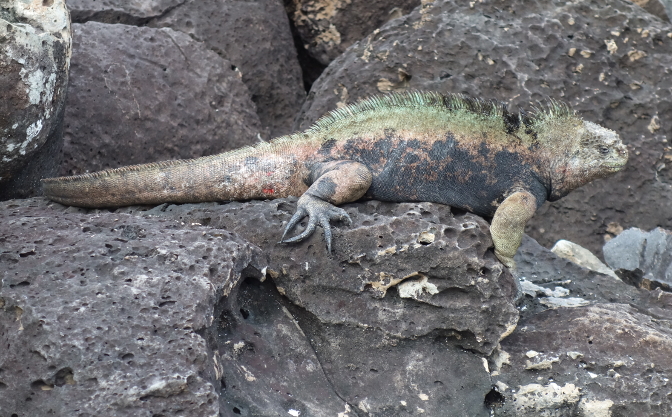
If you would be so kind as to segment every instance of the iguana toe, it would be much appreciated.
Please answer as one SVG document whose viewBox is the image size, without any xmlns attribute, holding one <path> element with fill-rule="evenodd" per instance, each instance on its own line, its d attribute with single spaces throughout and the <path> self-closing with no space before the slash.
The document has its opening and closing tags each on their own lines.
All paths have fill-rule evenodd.
<svg viewBox="0 0 672 417">
<path fill-rule="evenodd" d="M 299 200 L 296 212 L 288 223 L 281 239 L 280 243 L 289 243 L 301 241 L 312 234 L 318 224 L 323 228 L 328 251 L 331 252 L 331 244 L 332 234 L 330 224 L 330 220 L 337 220 L 346 221 L 352 225 L 352 220 L 344 210 L 335 206 L 330 203 L 305 193 Z M 307 227 L 303 232 L 295 236 L 285 239 L 288 232 L 302 219 L 309 215 L 309 221 Z"/>
</svg>

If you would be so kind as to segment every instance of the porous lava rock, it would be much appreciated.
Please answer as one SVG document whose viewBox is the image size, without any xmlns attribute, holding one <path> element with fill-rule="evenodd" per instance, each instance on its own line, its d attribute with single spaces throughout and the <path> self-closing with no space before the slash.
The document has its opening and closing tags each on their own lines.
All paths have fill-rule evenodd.
<svg viewBox="0 0 672 417">
<path fill-rule="evenodd" d="M 73 22 L 80 23 L 91 21 L 153 27 L 167 27 L 187 34 L 217 54 L 237 69 L 249 91 L 247 95 L 255 104 L 257 113 L 264 128 L 260 133 L 264 138 L 290 133 L 293 121 L 305 97 L 305 92 L 301 79 L 301 72 L 287 16 L 280 0 L 246 1 L 192 0 L 154 0 L 148 1 L 100 0 L 66 0 L 72 11 Z M 218 59 L 211 63 L 201 63 L 198 65 L 219 65 Z"/>
<path fill-rule="evenodd" d="M 215 306 L 221 298 L 236 292 L 241 280 L 247 276 L 259 276 L 265 265 L 264 258 L 259 249 L 230 233 L 186 225 L 167 219 L 149 219 L 106 211 L 91 215 L 75 209 L 52 208 L 41 199 L 11 200 L 0 205 L 0 345 L 0 409 L 3 416 L 155 416 L 159 415 L 218 416 L 221 366 L 201 335 L 207 333 L 216 321 Z"/>
<path fill-rule="evenodd" d="M 452 213 L 449 206 L 429 203 L 407 203 L 399 204 L 369 201 L 344 205 L 353 222 L 352 226 L 334 225 L 333 254 L 327 253 L 322 233 L 317 232 L 300 244 L 277 244 L 284 226 L 296 209 L 296 198 L 241 203 L 164 205 L 142 212 L 136 206 L 118 210 L 153 216 L 168 216 L 186 223 L 198 223 L 235 232 L 261 247 L 269 257 L 268 275 L 272 277 L 280 293 L 290 301 L 287 308 L 296 318 L 311 344 L 334 391 L 357 413 L 372 415 L 409 415 L 423 410 L 430 415 L 441 415 L 446 409 L 457 415 L 489 415 L 484 399 L 491 389 L 490 379 L 482 361 L 515 326 L 518 314 L 514 304 L 517 288 L 511 274 L 494 257 L 487 222 L 469 213 Z"/>
<path fill-rule="evenodd" d="M 67 88 L 71 50 L 70 21 L 68 11 L 63 0 L 40 2 L 9 1 L 0 5 L 0 148 L 0 199 L 24 197 L 40 194 L 39 179 L 53 174 L 57 171 L 62 140 L 63 111 Z"/>
<path fill-rule="evenodd" d="M 313 59 L 326 66 L 355 42 L 361 39 L 388 21 L 407 14 L 420 4 L 421 0 L 377 0 L 373 1 L 367 0 L 285 0 L 285 8 L 299 35 L 302 45 Z"/>
<path fill-rule="evenodd" d="M 372 200 L 343 206 L 353 220 L 353 225 L 333 228 L 333 253 L 327 253 L 322 233 L 317 232 L 300 244 L 277 244 L 284 226 L 294 212 L 296 198 L 267 201 L 235 202 L 222 205 L 190 204 L 159 206 L 144 213 L 170 216 L 184 222 L 205 224 L 235 232 L 261 247 L 269 256 L 269 271 L 280 292 L 325 323 L 379 329 L 390 338 L 412 338 L 436 334 L 455 338 L 460 346 L 488 354 L 504 336 L 514 329 L 518 314 L 513 304 L 517 289 L 511 274 L 494 257 L 488 223 L 481 218 L 469 213 L 453 214 L 448 206 L 429 203 L 388 203 Z"/>
<path fill-rule="evenodd" d="M 61 169 L 61 175 L 70 175 L 133 164 L 173 159 L 193 158 L 221 152 L 257 142 L 261 126 L 247 89 L 240 79 L 240 73 L 232 69 L 231 63 L 183 33 L 167 28 L 160 29 L 93 22 L 73 24 L 74 38 L 71 75 L 65 118 L 64 159 Z"/>
<path fill-rule="evenodd" d="M 542 247 L 531 238 L 526 237 L 516 259 L 524 295 L 520 306 L 521 316 L 517 329 L 500 343 L 500 347 L 489 359 L 494 389 L 493 415 L 502 417 L 539 416 L 666 416 L 672 411 L 670 380 L 672 369 L 669 352 L 672 340 L 672 294 L 659 290 L 651 291 L 637 288 L 612 277 L 577 266 Z"/>
<path fill-rule="evenodd" d="M 618 132 L 630 149 L 630 161 L 623 172 L 580 188 L 558 202 L 543 206 L 528 225 L 527 232 L 547 248 L 559 239 L 568 239 L 599 254 L 610 224 L 626 228 L 633 225 L 649 230 L 657 226 L 672 228 L 669 207 L 672 196 L 672 148 L 668 140 L 672 126 L 665 122 L 672 100 L 672 79 L 668 76 L 672 63 L 672 26 L 629 1 L 583 0 L 574 2 L 521 0 L 458 2 L 442 0 L 425 3 L 406 16 L 393 20 L 355 44 L 331 63 L 313 86 L 297 122 L 297 128 L 305 128 L 327 111 L 370 95 L 411 89 L 458 93 L 505 102 L 511 109 L 526 108 L 550 97 L 570 104 L 581 116 Z"/>
<path fill-rule="evenodd" d="M 153 27 L 168 27 L 188 34 L 193 38 L 203 42 L 212 50 L 229 61 L 238 68 L 256 106 L 257 113 L 263 126 L 269 130 L 268 137 L 274 137 L 291 133 L 293 122 L 306 96 L 300 67 L 289 24 L 289 20 L 284 10 L 281 0 L 243 1 L 197 0 L 188 0 L 181 5 L 152 20 L 148 24 Z"/>
<path fill-rule="evenodd" d="M 145 25 L 149 20 L 163 15 L 169 11 L 184 4 L 186 0 L 133 0 L 129 1 L 119 0 L 66 0 L 67 5 L 71 13 L 73 23 L 83 23 L 89 21 L 96 21 L 102 23 L 134 25 Z"/>
</svg>

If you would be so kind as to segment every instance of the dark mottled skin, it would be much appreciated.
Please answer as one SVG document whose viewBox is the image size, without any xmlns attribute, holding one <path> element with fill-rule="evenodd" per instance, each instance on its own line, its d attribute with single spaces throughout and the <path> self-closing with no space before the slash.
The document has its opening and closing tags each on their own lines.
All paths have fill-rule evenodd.
<svg viewBox="0 0 672 417">
<path fill-rule="evenodd" d="M 527 222 L 544 201 L 557 199 L 583 184 L 619 171 L 627 161 L 627 150 L 616 133 L 581 119 L 566 107 L 554 103 L 545 111 L 510 113 L 499 103 L 433 93 L 405 93 L 373 98 L 332 112 L 306 131 L 240 150 L 193 160 L 163 162 L 122 168 L 77 176 L 44 180 L 44 192 L 50 199 L 66 204 L 89 207 L 103 207 L 170 202 L 222 201 L 300 196 L 295 214 L 288 223 L 282 238 L 283 243 L 299 241 L 312 233 L 319 224 L 324 230 L 327 247 L 331 250 L 331 219 L 349 220 L 348 215 L 338 205 L 365 197 L 394 202 L 429 201 L 458 207 L 492 219 L 491 232 L 497 257 L 510 268 Z M 310 220 L 305 231 L 291 238 L 284 237 L 306 215 Z"/>
<path fill-rule="evenodd" d="M 475 155 L 471 150 L 461 148 L 450 133 L 446 134 L 446 138 L 435 142 L 425 142 L 400 138 L 394 131 L 387 131 L 385 137 L 368 146 L 367 141 L 355 137 L 339 146 L 330 146 L 329 152 L 319 152 L 327 158 L 353 160 L 368 166 L 372 174 L 372 183 L 366 194 L 370 198 L 393 202 L 428 201 L 452 205 L 486 217 L 492 217 L 508 192 L 518 184 L 525 184 L 541 205 L 548 197 L 547 187 L 533 165 L 526 162 L 521 153 L 509 150 L 491 151 L 483 142 Z"/>
</svg>

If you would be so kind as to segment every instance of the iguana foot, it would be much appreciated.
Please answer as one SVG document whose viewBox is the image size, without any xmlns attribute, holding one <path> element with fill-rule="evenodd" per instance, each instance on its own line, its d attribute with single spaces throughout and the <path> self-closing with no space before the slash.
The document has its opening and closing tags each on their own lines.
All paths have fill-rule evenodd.
<svg viewBox="0 0 672 417">
<path fill-rule="evenodd" d="M 344 210 L 314 196 L 307 194 L 303 194 L 298 201 L 296 212 L 289 221 L 285 229 L 282 237 L 280 243 L 285 243 L 298 242 L 311 235 L 318 224 L 323 228 L 328 251 L 331 252 L 331 241 L 332 235 L 330 225 L 330 220 L 337 220 L 346 221 L 352 225 L 352 220 Z M 309 222 L 305 230 L 300 234 L 290 238 L 284 239 L 288 232 L 306 216 L 309 216 Z"/>
<path fill-rule="evenodd" d="M 497 248 L 495 248 L 495 254 L 498 259 L 502 263 L 507 267 L 510 269 L 515 269 L 515 262 L 513 256 L 508 256 L 503 254 L 499 252 Z"/>
</svg>

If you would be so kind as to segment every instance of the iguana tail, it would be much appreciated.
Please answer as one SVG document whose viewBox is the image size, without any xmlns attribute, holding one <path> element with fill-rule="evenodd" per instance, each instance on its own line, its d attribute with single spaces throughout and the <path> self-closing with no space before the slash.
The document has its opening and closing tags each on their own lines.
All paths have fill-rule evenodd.
<svg viewBox="0 0 672 417">
<path fill-rule="evenodd" d="M 261 146 L 267 149 L 249 147 L 226 153 L 196 159 L 168 161 L 123 167 L 87 174 L 42 180 L 44 194 L 50 199 L 63 204 L 84 207 L 114 207 L 138 204 L 156 204 L 168 202 L 178 203 L 276 198 L 302 194 L 306 186 L 296 179 L 302 175 L 296 157 L 275 147 Z"/>
</svg>

